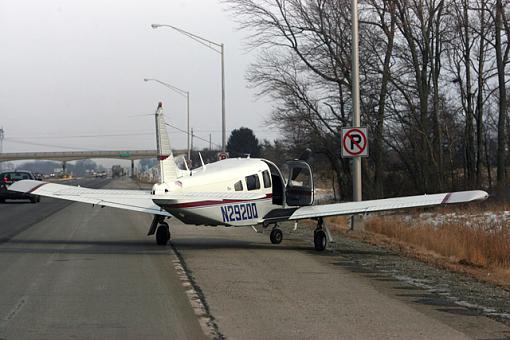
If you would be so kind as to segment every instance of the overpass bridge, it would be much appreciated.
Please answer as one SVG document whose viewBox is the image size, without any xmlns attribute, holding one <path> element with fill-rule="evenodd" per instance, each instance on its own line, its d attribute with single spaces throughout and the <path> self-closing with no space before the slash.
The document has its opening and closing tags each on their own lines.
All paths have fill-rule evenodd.
<svg viewBox="0 0 510 340">
<path fill-rule="evenodd" d="M 31 160 L 50 160 L 63 162 L 63 168 L 65 172 L 65 162 L 86 159 L 92 159 L 101 158 L 114 159 L 131 160 L 131 168 L 134 169 L 134 160 L 152 158 L 157 158 L 157 150 L 114 150 L 112 151 L 82 151 L 60 152 L 31 152 L 9 153 L 0 153 L 0 162 L 8 161 Z M 174 155 L 185 154 L 187 150 L 173 150 Z"/>
</svg>

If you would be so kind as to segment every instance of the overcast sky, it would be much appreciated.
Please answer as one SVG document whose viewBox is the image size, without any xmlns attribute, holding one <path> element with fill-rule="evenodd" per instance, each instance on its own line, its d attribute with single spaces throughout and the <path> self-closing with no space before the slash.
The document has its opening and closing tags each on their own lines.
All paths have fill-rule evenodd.
<svg viewBox="0 0 510 340">
<path fill-rule="evenodd" d="M 256 51 L 247 53 L 243 39 L 246 33 L 237 31 L 232 16 L 218 0 L 116 0 L 0 0 L 0 125 L 5 131 L 3 152 L 72 150 L 143 149 L 155 148 L 153 114 L 159 101 L 163 102 L 168 123 L 186 130 L 186 100 L 155 82 L 144 82 L 142 78 L 156 78 L 190 92 L 191 125 L 198 135 L 208 140 L 211 132 L 213 143 L 221 144 L 221 88 L 220 55 L 170 29 L 162 28 L 154 30 L 149 26 L 153 23 L 170 24 L 225 45 L 227 138 L 231 130 L 243 126 L 252 128 L 259 139 L 275 139 L 278 133 L 263 126 L 272 109 L 267 100 L 257 99 L 244 78 L 247 66 L 254 60 Z M 186 136 L 168 127 L 173 148 L 186 148 Z M 209 145 L 196 139 L 195 144 L 200 149 Z M 80 136 L 115 135 L 122 136 L 81 137 Z"/>
</svg>

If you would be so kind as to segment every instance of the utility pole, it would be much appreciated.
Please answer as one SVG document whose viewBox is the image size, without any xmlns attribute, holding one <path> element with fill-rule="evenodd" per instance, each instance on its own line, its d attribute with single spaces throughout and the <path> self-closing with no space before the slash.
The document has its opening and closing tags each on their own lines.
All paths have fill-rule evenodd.
<svg viewBox="0 0 510 340">
<path fill-rule="evenodd" d="M 225 44 L 221 43 L 221 67 L 222 97 L 222 152 L 226 152 L 226 132 L 225 113 L 225 83 L 224 62 L 224 45 Z"/>
<path fill-rule="evenodd" d="M 0 153 L 3 153 L 3 145 L 4 135 L 4 131 L 3 127 L 1 128 L 0 129 Z"/>
<path fill-rule="evenodd" d="M 4 131 L 3 127 L 1 128 L 0 129 L 0 153 L 3 153 L 3 145 L 4 135 Z M 4 163 L 0 162 L 0 170 L 3 170 L 3 164 Z"/>
<path fill-rule="evenodd" d="M 194 135 L 193 128 L 191 128 L 191 150 L 193 150 L 193 141 Z"/>
<path fill-rule="evenodd" d="M 358 4 L 357 0 L 352 0 L 352 74 L 352 88 L 353 122 L 353 128 L 360 127 L 360 113 L 359 70 L 359 50 L 358 17 Z M 352 159 L 353 163 L 353 201 L 362 201 L 361 168 L 361 157 L 355 157 Z"/>
<path fill-rule="evenodd" d="M 358 16 L 358 0 L 352 0 L 352 65 L 351 69 L 352 75 L 352 97 L 353 115 L 352 128 L 360 128 L 360 102 L 359 79 L 359 49 Z M 362 200 L 361 166 L 361 157 L 352 157 L 353 187 L 353 201 L 357 202 Z M 363 224 L 361 215 L 351 215 L 351 230 L 363 230 Z"/>
<path fill-rule="evenodd" d="M 212 135 L 210 132 L 209 137 L 209 151 L 213 150 L 212 149 Z"/>
</svg>

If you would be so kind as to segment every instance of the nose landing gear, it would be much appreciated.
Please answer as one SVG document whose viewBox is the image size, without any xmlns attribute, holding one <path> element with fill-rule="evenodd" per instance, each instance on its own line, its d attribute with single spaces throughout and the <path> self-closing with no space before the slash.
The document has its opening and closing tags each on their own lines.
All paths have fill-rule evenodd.
<svg viewBox="0 0 510 340">
<path fill-rule="evenodd" d="M 162 222 L 157 228 L 156 233 L 156 243 L 159 245 L 166 245 L 170 239 L 171 235 L 170 233 L 168 224 L 166 222 Z"/>
<path fill-rule="evenodd" d="M 159 245 L 166 245 L 170 239 L 171 235 L 169 229 L 169 225 L 164 221 L 165 217 L 161 215 L 154 215 L 154 217 L 148 232 L 148 236 L 155 234 L 156 236 L 156 243 Z"/>
</svg>

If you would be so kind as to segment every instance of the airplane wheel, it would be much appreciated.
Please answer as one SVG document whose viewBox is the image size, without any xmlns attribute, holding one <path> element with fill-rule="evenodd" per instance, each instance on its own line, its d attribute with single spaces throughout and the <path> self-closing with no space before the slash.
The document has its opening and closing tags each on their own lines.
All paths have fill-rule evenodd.
<svg viewBox="0 0 510 340">
<path fill-rule="evenodd" d="M 168 225 L 169 224 L 163 223 L 158 226 L 156 233 L 156 243 L 159 245 L 166 245 L 168 242 L 170 238 L 170 233 Z"/>
<path fill-rule="evenodd" d="M 283 234 L 281 230 L 277 228 L 276 228 L 272 230 L 270 235 L 270 239 L 273 244 L 279 244 L 281 243 L 283 238 Z"/>
<path fill-rule="evenodd" d="M 326 248 L 327 244 L 327 240 L 325 232 L 322 230 L 316 230 L 314 233 L 314 244 L 315 250 L 319 251 L 323 251 Z"/>
</svg>

